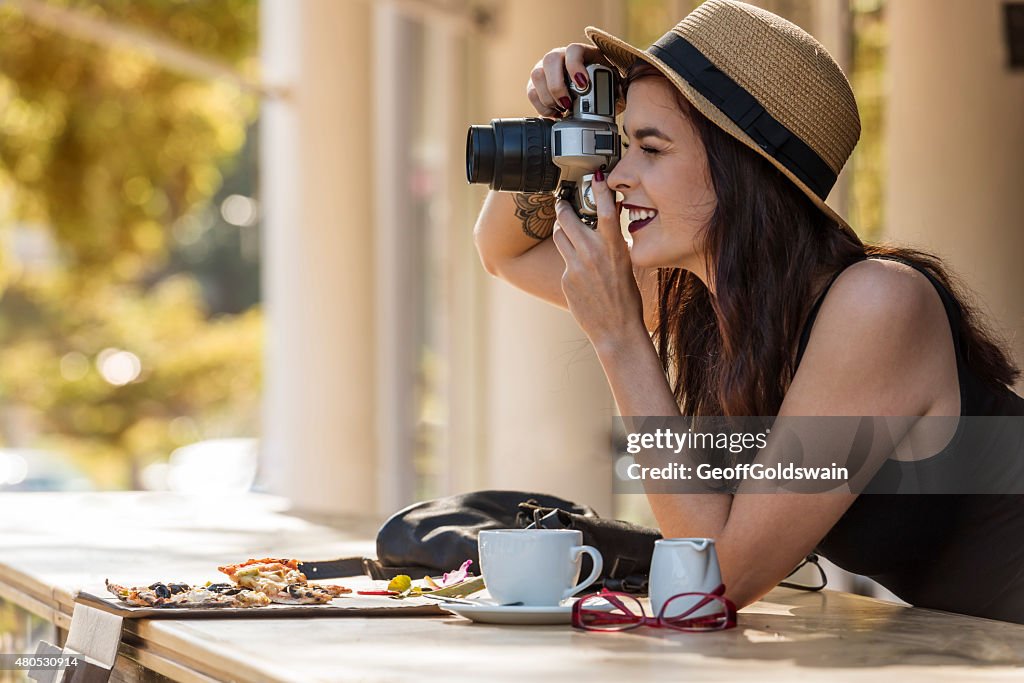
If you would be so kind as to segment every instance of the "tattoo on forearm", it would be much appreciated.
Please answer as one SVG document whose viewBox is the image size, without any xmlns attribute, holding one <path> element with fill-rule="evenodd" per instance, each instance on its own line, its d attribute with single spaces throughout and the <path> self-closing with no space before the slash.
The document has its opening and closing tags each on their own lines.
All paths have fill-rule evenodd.
<svg viewBox="0 0 1024 683">
<path fill-rule="evenodd" d="M 515 214 L 521 221 L 524 234 L 535 239 L 542 240 L 551 236 L 555 220 L 555 197 L 549 194 L 514 194 L 513 199 L 516 207 Z"/>
</svg>

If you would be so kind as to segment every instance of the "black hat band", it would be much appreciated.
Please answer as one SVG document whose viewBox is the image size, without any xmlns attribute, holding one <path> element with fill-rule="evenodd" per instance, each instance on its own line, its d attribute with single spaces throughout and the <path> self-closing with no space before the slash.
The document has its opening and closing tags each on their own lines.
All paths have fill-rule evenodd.
<svg viewBox="0 0 1024 683">
<path fill-rule="evenodd" d="M 768 113 L 757 99 L 718 68 L 694 46 L 676 33 L 670 31 L 651 46 L 647 51 L 673 69 L 676 73 L 729 118 L 769 155 L 778 161 L 824 201 L 837 180 L 837 175 L 826 162 L 803 141 Z"/>
</svg>

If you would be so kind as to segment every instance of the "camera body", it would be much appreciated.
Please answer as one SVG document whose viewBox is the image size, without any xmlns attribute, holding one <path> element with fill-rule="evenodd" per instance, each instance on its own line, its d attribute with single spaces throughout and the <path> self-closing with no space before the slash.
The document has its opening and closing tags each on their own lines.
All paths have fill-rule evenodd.
<svg viewBox="0 0 1024 683">
<path fill-rule="evenodd" d="M 599 168 L 609 172 L 620 159 L 621 142 L 619 130 L 615 122 L 616 76 L 612 69 L 600 64 L 591 64 L 586 67 L 588 78 L 587 88 L 580 88 L 569 79 L 568 85 L 572 101 L 572 113 L 558 121 L 542 118 L 493 119 L 489 125 L 472 125 L 468 133 L 466 155 L 467 180 L 471 183 L 486 183 L 493 190 L 528 193 L 551 193 L 570 202 L 581 220 L 592 227 L 596 226 L 597 212 L 591 185 L 594 172 Z"/>
</svg>

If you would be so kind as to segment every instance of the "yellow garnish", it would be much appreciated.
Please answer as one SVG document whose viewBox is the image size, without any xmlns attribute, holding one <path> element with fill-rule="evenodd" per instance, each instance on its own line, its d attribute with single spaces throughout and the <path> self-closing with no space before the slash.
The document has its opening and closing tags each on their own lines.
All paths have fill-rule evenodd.
<svg viewBox="0 0 1024 683">
<path fill-rule="evenodd" d="M 407 575 L 397 575 L 388 583 L 387 590 L 393 591 L 402 592 L 410 589 L 412 585 L 412 579 Z"/>
</svg>

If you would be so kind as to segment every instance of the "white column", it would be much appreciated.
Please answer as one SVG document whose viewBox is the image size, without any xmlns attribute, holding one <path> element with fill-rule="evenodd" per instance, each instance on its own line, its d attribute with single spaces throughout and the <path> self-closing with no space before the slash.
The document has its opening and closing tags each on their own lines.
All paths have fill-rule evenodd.
<svg viewBox="0 0 1024 683">
<path fill-rule="evenodd" d="M 417 110 L 412 79 L 398 74 L 420 73 L 412 67 L 419 55 L 413 44 L 414 25 L 399 11 L 398 3 L 385 1 L 374 5 L 376 48 L 365 57 L 374 59 L 369 69 L 375 75 L 374 124 L 378 130 L 373 151 L 375 182 L 375 193 L 366 197 L 374 201 L 377 212 L 373 233 L 376 244 L 376 284 L 375 309 L 378 349 L 376 379 L 380 409 L 376 417 L 377 451 L 381 476 L 377 484 L 378 512 L 385 516 L 414 501 L 412 458 L 416 447 L 418 351 L 422 340 L 417 336 L 425 314 L 414 295 L 423 280 L 420 251 L 426 248 L 424 237 L 414 226 L 414 206 L 408 187 L 410 149 L 415 142 L 415 131 L 409 124 L 409 112 Z"/>
<path fill-rule="evenodd" d="M 992 322 L 1012 338 L 1017 361 L 1024 362 L 1024 224 L 1024 77 L 1008 69 L 1002 0 L 901 0 L 887 4 L 889 23 L 889 100 L 887 130 L 887 238 L 937 251 L 977 294 Z"/>
<path fill-rule="evenodd" d="M 478 52 L 477 37 L 469 30 L 448 23 L 436 26 L 426 37 L 428 53 L 433 56 L 433 70 L 437 79 L 436 104 L 433 108 L 438 174 L 438 193 L 445 199 L 435 205 L 437 223 L 444 227 L 436 232 L 434 250 L 440 263 L 439 293 L 443 299 L 445 324 L 439 326 L 439 345 L 446 359 L 442 384 L 447 421 L 446 436 L 438 464 L 442 493 L 455 493 L 480 488 L 482 423 L 483 405 L 486 395 L 482 390 L 480 367 L 483 345 L 479 304 L 486 275 L 479 267 L 472 231 L 475 220 L 475 194 L 465 180 L 465 142 L 468 124 L 475 121 L 468 104 L 471 100 L 477 107 L 477 65 L 472 63 Z"/>
<path fill-rule="evenodd" d="M 261 61 L 267 85 L 285 90 L 283 97 L 265 102 L 261 120 L 261 194 L 264 210 L 264 300 L 267 313 L 262 458 L 263 480 L 271 491 L 287 496 L 299 510 L 326 515 L 375 512 L 374 369 L 373 262 L 370 75 L 366 66 L 371 54 L 371 9 L 366 2 L 327 0 L 262 0 L 261 5 Z"/>
<path fill-rule="evenodd" d="M 603 515 L 611 512 L 611 481 L 610 432 L 614 406 L 602 371 L 584 334 L 569 314 L 532 298 L 500 281 L 490 280 L 487 293 L 486 314 L 489 320 L 487 371 L 487 461 L 483 480 L 488 487 L 531 490 L 555 494 L 595 506 Z M 546 51 L 559 45 L 586 41 L 583 30 L 587 24 L 603 24 L 600 4 L 582 0 L 520 0 L 502 5 L 497 34 L 490 40 L 483 73 L 486 108 L 481 124 L 492 118 L 535 115 L 525 95 L 530 70 Z"/>
</svg>

